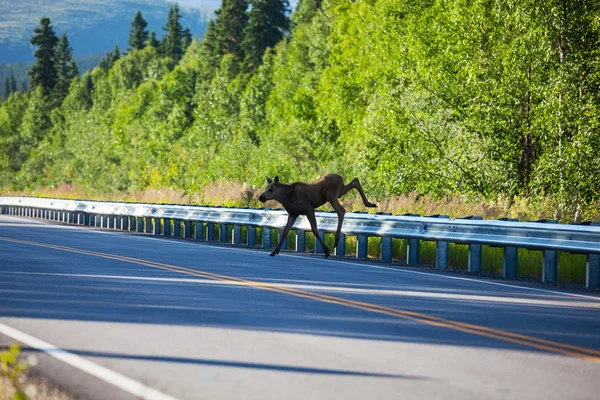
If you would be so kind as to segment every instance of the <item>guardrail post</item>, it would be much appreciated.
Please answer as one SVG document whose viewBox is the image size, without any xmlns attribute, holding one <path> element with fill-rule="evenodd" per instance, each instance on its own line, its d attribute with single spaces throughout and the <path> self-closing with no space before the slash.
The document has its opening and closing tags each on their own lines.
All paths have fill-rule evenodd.
<svg viewBox="0 0 600 400">
<path fill-rule="evenodd" d="M 296 252 L 305 252 L 306 250 L 306 231 L 297 228 L 296 233 Z"/>
<path fill-rule="evenodd" d="M 204 225 L 202 221 L 196 221 L 195 224 L 195 230 L 194 239 L 199 241 L 203 241 L 205 240 L 204 233 Z"/>
<path fill-rule="evenodd" d="M 518 258 L 518 247 L 508 246 L 504 247 L 503 268 L 503 278 L 517 278 Z M 503 220 L 517 222 L 517 219 L 508 218 Z"/>
<path fill-rule="evenodd" d="M 314 250 L 315 254 L 323 254 L 324 252 L 323 246 L 321 244 L 315 236 L 314 246 Z M 325 240 L 325 231 L 323 230 L 318 230 L 318 232 L 324 242 Z"/>
<path fill-rule="evenodd" d="M 284 240 L 280 249 L 283 250 L 287 250 L 288 246 L 288 237 L 286 236 L 285 240 Z M 281 239 L 281 236 L 283 232 L 284 228 L 279 228 L 278 231 L 278 243 Z"/>
<path fill-rule="evenodd" d="M 214 223 L 209 223 L 211 222 L 207 223 L 207 241 L 214 241 Z"/>
<path fill-rule="evenodd" d="M 262 248 L 265 249 L 270 249 L 271 247 L 271 228 L 269 227 L 263 227 L 262 232 Z"/>
<path fill-rule="evenodd" d="M 386 236 L 382 236 L 381 239 L 381 258 L 380 258 L 382 262 L 392 262 L 392 237 Z M 388 212 L 377 212 L 378 215 L 392 215 L 392 213 Z"/>
<path fill-rule="evenodd" d="M 556 250 L 543 250 L 542 276 L 542 282 L 555 283 L 557 279 L 558 253 Z M 556 224 L 559 222 L 555 220 L 546 220 L 544 221 L 538 221 L 541 222 Z"/>
<path fill-rule="evenodd" d="M 235 245 L 240 245 L 242 241 L 241 238 L 242 229 L 241 225 L 233 225 L 232 232 L 232 243 Z"/>
<path fill-rule="evenodd" d="M 342 233 L 340 233 L 340 239 L 334 251 L 336 256 L 338 256 L 345 257 L 346 251 L 346 235 Z"/>
<path fill-rule="evenodd" d="M 407 264 L 414 265 L 419 263 L 419 253 L 420 243 L 419 239 L 409 238 L 407 241 Z M 420 214 L 407 213 L 401 215 L 405 216 L 416 217 L 420 217 Z"/>
<path fill-rule="evenodd" d="M 219 241 L 222 243 L 226 243 L 228 242 L 227 237 L 228 239 L 228 229 L 227 224 L 225 224 L 221 223 L 220 225 L 219 223 Z"/>
<path fill-rule="evenodd" d="M 408 239 L 407 252 L 407 264 L 414 265 L 419 263 L 419 251 L 420 243 L 419 239 Z"/>
<path fill-rule="evenodd" d="M 191 239 L 192 235 L 192 223 L 193 222 L 185 220 L 187 221 L 184 221 L 184 238 L 187 239 Z"/>
<path fill-rule="evenodd" d="M 364 235 L 359 235 L 358 237 L 357 235 L 357 240 L 356 257 L 360 259 L 366 259 L 368 256 L 368 236 Z"/>
<path fill-rule="evenodd" d="M 175 219 L 174 218 L 173 232 L 173 236 L 178 239 L 181 238 L 181 220 Z"/>
<path fill-rule="evenodd" d="M 447 241 L 436 241 L 436 268 L 443 269 L 448 269 L 448 264 L 449 242 Z M 449 216 L 445 215 L 438 215 L 437 217 L 441 219 L 449 219 Z"/>
<path fill-rule="evenodd" d="M 600 254 L 588 254 L 586 262 L 586 287 L 593 288 L 600 288 Z"/>
<path fill-rule="evenodd" d="M 251 247 L 257 246 L 256 245 L 256 227 L 254 226 L 248 226 L 247 229 L 247 245 Z"/>
<path fill-rule="evenodd" d="M 481 273 L 482 259 L 482 244 L 469 243 L 468 246 L 468 272 L 475 273 Z M 484 219 L 480 216 L 472 216 L 468 219 L 475 220 L 481 220 Z"/>
<path fill-rule="evenodd" d="M 154 227 L 153 232 L 155 236 L 157 236 L 161 234 L 161 218 L 155 218 L 154 221 Z"/>
</svg>

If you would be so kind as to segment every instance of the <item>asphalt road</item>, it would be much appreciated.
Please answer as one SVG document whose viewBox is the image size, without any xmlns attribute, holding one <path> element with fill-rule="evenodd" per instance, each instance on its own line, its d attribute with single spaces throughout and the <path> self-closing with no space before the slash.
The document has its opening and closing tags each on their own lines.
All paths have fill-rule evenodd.
<svg viewBox="0 0 600 400">
<path fill-rule="evenodd" d="M 525 399 L 598 399 L 600 395 L 600 297 L 586 292 L 552 291 L 546 286 L 535 286 L 392 266 L 374 262 L 364 263 L 282 253 L 274 259 L 262 251 L 60 225 L 0 215 L 0 346 L 17 341 L 23 343 L 25 356 L 35 354 L 40 362 L 33 370 L 75 395 L 91 399 Z"/>
</svg>

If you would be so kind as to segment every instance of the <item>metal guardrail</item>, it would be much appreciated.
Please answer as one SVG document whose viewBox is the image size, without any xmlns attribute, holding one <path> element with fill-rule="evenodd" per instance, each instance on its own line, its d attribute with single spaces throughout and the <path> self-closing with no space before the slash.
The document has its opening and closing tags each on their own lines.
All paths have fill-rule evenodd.
<svg viewBox="0 0 600 400">
<path fill-rule="evenodd" d="M 335 250 L 335 255 L 346 256 L 346 235 L 357 237 L 356 257 L 367 258 L 368 237 L 381 237 L 381 261 L 392 262 L 392 238 L 408 239 L 407 264 L 419 264 L 419 244 L 421 240 L 436 242 L 436 267 L 448 268 L 448 243 L 464 244 L 469 246 L 468 271 L 476 273 L 481 271 L 482 245 L 504 248 L 503 275 L 507 278 L 517 277 L 518 257 L 518 248 L 543 251 L 542 281 L 555 282 L 557 278 L 558 251 L 586 254 L 586 286 L 600 288 L 600 227 L 595 224 L 584 225 L 558 224 L 554 221 L 520 222 L 513 220 L 482 220 L 479 216 L 453 220 L 443 216 L 395 215 L 388 214 L 346 213 L 342 229 L 342 238 Z M 261 247 L 271 248 L 272 229 L 278 229 L 280 235 L 287 220 L 287 212 L 280 210 L 123 203 L 19 197 L 0 197 L 0 212 L 4 214 L 46 219 L 81 225 L 146 233 L 188 239 L 215 241 L 215 226 L 218 226 L 218 241 L 242 245 L 242 227 L 245 231 L 245 245 L 257 246 L 257 229 L 261 229 Z M 311 230 L 307 219 L 300 216 L 293 227 L 296 231 L 295 251 L 306 252 L 306 233 Z M 334 233 L 337 227 L 337 215 L 332 212 L 316 212 L 317 222 L 321 233 Z M 321 246 L 316 242 L 315 253 L 323 252 Z M 282 249 L 289 248 L 286 242 Z"/>
</svg>

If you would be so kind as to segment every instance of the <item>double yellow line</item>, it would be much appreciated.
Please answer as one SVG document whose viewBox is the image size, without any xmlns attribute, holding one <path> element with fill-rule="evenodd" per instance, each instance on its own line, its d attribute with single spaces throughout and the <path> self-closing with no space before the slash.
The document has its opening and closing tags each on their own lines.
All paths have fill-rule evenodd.
<svg viewBox="0 0 600 400">
<path fill-rule="evenodd" d="M 326 295 L 298 289 L 290 288 L 283 285 L 266 283 L 228 276 L 161 263 L 123 256 L 43 243 L 0 237 L 4 241 L 64 251 L 132 263 L 213 280 L 222 282 L 265 290 L 326 303 L 335 304 L 348 307 L 401 318 L 434 326 L 496 339 L 537 349 L 600 362 L 600 351 L 561 343 L 483 326 L 445 319 L 421 313 L 409 311 L 363 302 Z"/>
</svg>

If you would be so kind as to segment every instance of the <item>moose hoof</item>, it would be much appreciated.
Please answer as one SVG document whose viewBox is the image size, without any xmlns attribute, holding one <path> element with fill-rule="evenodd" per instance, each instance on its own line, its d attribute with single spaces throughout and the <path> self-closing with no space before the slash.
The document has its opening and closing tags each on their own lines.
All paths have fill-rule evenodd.
<svg viewBox="0 0 600 400">
<path fill-rule="evenodd" d="M 326 258 L 328 258 L 330 255 L 330 250 L 327 248 L 324 249 L 325 257 Z"/>
<path fill-rule="evenodd" d="M 367 206 L 367 207 L 371 207 L 376 208 L 377 206 L 377 205 L 373 203 L 369 203 Z"/>
<path fill-rule="evenodd" d="M 269 256 L 272 257 L 273 257 L 279 253 L 276 251 L 272 251 L 274 252 L 271 252 Z"/>
</svg>

